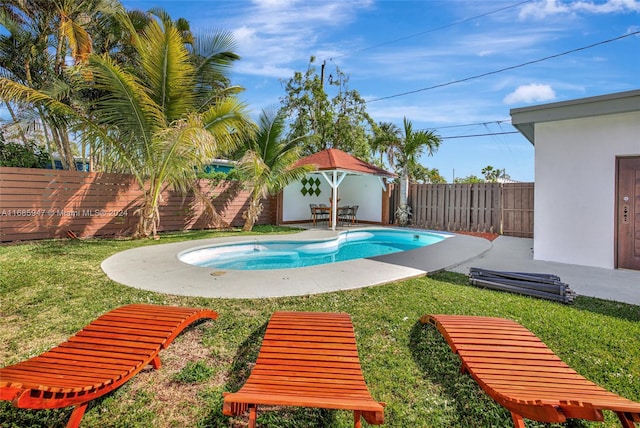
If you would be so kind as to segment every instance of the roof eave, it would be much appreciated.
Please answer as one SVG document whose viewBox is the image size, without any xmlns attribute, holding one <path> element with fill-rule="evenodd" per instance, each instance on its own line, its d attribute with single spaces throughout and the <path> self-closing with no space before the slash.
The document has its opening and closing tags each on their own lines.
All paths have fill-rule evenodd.
<svg viewBox="0 0 640 428">
<path fill-rule="evenodd" d="M 353 170 L 342 168 L 318 168 L 310 173 L 313 174 L 314 172 L 329 171 L 334 171 L 343 172 L 348 174 L 359 175 L 369 175 L 390 178 L 395 178 L 398 176 L 393 173 L 377 172 L 379 173 L 372 172 L 368 172 Z"/>
<path fill-rule="evenodd" d="M 511 109 L 512 125 L 522 133 L 531 143 L 535 146 L 535 124 L 540 123 L 582 118 L 640 111 L 640 89 L 623 92 L 553 103 L 527 107 Z"/>
</svg>

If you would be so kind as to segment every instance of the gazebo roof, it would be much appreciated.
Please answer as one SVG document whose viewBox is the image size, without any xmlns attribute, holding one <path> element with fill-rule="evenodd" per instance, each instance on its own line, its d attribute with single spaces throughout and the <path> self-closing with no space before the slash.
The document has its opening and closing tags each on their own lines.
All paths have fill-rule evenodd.
<svg viewBox="0 0 640 428">
<path fill-rule="evenodd" d="M 329 148 L 299 160 L 295 166 L 308 165 L 315 165 L 319 171 L 339 170 L 341 171 L 387 177 L 396 177 L 396 174 L 385 170 L 376 166 L 363 161 L 339 149 Z"/>
</svg>

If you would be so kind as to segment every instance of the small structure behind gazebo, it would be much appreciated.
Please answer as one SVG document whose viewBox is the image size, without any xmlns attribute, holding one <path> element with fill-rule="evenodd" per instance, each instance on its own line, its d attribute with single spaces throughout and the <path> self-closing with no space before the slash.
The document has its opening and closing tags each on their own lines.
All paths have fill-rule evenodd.
<svg viewBox="0 0 640 428">
<path fill-rule="evenodd" d="M 359 206 L 358 213 L 358 221 L 366 223 L 381 224 L 389 217 L 382 212 L 389 207 L 384 201 L 387 190 L 387 179 L 396 177 L 395 174 L 361 160 L 341 150 L 332 148 L 321 151 L 300 160 L 296 165 L 312 165 L 316 166 L 316 171 L 310 173 L 301 181 L 295 182 L 284 188 L 282 196 L 282 223 L 298 223 L 310 221 L 310 204 L 323 204 L 331 206 L 331 225 L 335 231 L 337 216 L 337 207 L 342 205 Z"/>
</svg>

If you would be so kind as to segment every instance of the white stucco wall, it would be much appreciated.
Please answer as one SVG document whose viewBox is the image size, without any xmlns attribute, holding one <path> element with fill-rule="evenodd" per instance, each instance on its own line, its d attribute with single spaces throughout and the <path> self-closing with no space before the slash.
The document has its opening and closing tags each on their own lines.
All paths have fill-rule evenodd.
<svg viewBox="0 0 640 428">
<path fill-rule="evenodd" d="M 534 259 L 614 269 L 615 233 L 615 180 L 616 156 L 640 156 L 640 112 L 539 123 L 535 125 L 535 200 L 534 223 Z"/>
<path fill-rule="evenodd" d="M 357 216 L 358 220 L 372 222 L 380 222 L 382 218 L 382 196 L 383 190 L 377 177 L 369 175 L 348 175 L 341 183 L 338 190 L 339 206 L 350 205 L 348 206 L 359 205 Z M 331 188 L 322 176 L 314 174 L 313 177 L 319 177 L 321 182 L 320 189 L 322 193 L 318 196 L 301 195 L 302 184 L 298 182 L 288 185 L 283 192 L 283 222 L 298 221 L 308 221 L 310 217 L 309 203 L 330 205 Z"/>
</svg>

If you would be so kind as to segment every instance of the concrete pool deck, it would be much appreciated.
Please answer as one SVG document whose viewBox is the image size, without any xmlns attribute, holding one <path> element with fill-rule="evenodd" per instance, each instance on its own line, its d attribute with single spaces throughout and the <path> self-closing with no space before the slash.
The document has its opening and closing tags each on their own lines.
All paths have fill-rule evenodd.
<svg viewBox="0 0 640 428">
<path fill-rule="evenodd" d="M 491 243 L 484 239 L 470 236 L 442 233 L 453 236 L 435 244 L 419 249 L 370 258 L 301 268 L 253 271 L 218 270 L 186 264 L 178 259 L 178 254 L 189 249 L 227 243 L 252 242 L 254 238 L 249 236 L 217 238 L 147 246 L 120 252 L 103 261 L 102 270 L 114 281 L 136 288 L 169 294 L 221 298 L 258 298 L 307 295 L 383 284 L 436 272 L 479 256 L 491 248 Z M 334 237 L 339 231 L 312 229 L 293 234 L 254 237 L 263 241 L 328 239 Z"/>
<path fill-rule="evenodd" d="M 132 287 L 169 294 L 221 298 L 258 298 L 307 295 L 383 284 L 445 270 L 468 274 L 470 267 L 512 271 L 554 273 L 578 295 L 588 296 L 640 305 L 640 271 L 605 269 L 533 260 L 533 239 L 501 236 L 492 242 L 485 239 L 459 234 L 455 235 L 436 244 L 415 250 L 371 258 L 295 269 L 252 271 L 222 271 L 189 265 L 178 260 L 177 254 L 188 249 L 215 244 L 252 241 L 248 236 L 198 240 L 148 246 L 129 250 L 111 256 L 102 263 L 102 268 L 109 277 L 115 281 Z M 309 240 L 328 239 L 339 233 L 330 230 L 313 229 L 294 234 L 256 237 L 261 240 L 283 240 L 300 239 Z"/>
<path fill-rule="evenodd" d="M 640 271 L 617 269 L 608 269 L 544 261 L 533 259 L 533 239 L 499 236 L 492 244 L 492 248 L 488 251 L 471 260 L 447 268 L 447 270 L 468 274 L 470 266 L 494 270 L 547 273 L 555 274 L 574 291 L 579 295 L 633 304 L 640 306 Z"/>
</svg>

